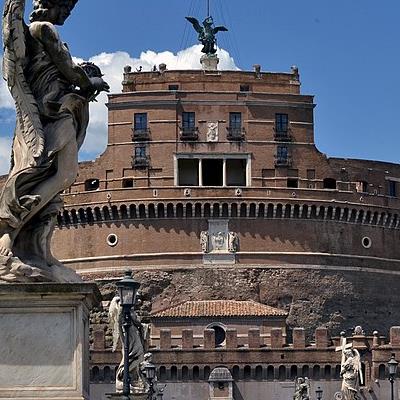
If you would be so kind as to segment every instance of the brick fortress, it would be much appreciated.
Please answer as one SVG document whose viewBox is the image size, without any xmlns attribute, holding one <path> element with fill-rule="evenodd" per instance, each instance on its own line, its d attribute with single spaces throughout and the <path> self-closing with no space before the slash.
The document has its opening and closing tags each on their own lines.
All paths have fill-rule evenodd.
<svg viewBox="0 0 400 400">
<path fill-rule="evenodd" d="M 161 65 L 157 72 L 134 72 L 125 67 L 122 93 L 109 95 L 109 135 L 107 150 L 95 161 L 81 163 L 77 182 L 63 195 L 65 203 L 53 241 L 56 256 L 87 279 L 97 281 L 103 292 L 106 306 L 113 293 L 113 283 L 128 266 L 142 283 L 143 313 L 152 317 L 153 329 L 150 345 L 154 350 L 160 379 L 168 383 L 166 400 L 182 398 L 201 399 L 212 384 L 211 373 L 215 367 L 227 367 L 232 376 L 234 399 L 255 399 L 263 382 L 271 393 L 292 393 L 294 376 L 307 374 L 315 381 L 323 380 L 330 395 L 340 389 L 337 367 L 340 363 L 340 354 L 335 351 L 342 329 L 362 351 L 366 386 L 364 398 L 373 398 L 386 385 L 383 366 L 400 344 L 398 328 L 388 329 L 400 321 L 399 301 L 395 293 L 400 284 L 400 250 L 398 246 L 400 222 L 399 198 L 400 165 L 383 162 L 330 158 L 319 152 L 314 143 L 314 96 L 301 94 L 299 73 L 296 67 L 289 73 L 263 73 L 257 65 L 253 71 L 170 71 Z M 111 380 L 120 355 L 111 353 L 104 311 L 93 316 L 92 382 L 100 397 Z M 281 319 L 242 310 L 234 315 L 198 313 L 162 318 L 162 313 L 188 302 L 213 300 L 251 301 L 280 313 Z M 176 382 L 186 382 L 181 395 L 190 397 L 173 397 Z M 356 325 L 362 325 L 367 334 L 351 335 Z M 219 398 L 230 398 L 226 392 Z"/>
</svg>

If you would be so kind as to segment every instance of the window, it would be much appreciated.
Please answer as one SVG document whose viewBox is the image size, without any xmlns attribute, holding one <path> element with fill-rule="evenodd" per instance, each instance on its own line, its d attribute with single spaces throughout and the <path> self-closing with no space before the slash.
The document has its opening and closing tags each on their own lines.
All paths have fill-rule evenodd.
<svg viewBox="0 0 400 400">
<path fill-rule="evenodd" d="M 137 131 L 146 131 L 147 129 L 147 113 L 135 113 L 134 116 L 134 130 Z"/>
<path fill-rule="evenodd" d="M 231 112 L 230 115 L 229 122 L 230 120 L 229 126 L 230 128 L 235 129 L 241 129 L 242 125 L 242 117 L 240 112 Z"/>
<path fill-rule="evenodd" d="M 135 147 L 135 158 L 139 159 L 144 158 L 146 158 L 146 147 L 144 146 L 139 146 Z"/>
<path fill-rule="evenodd" d="M 242 84 L 241 86 L 240 84 L 240 92 L 249 92 L 250 90 L 250 85 L 246 84 Z"/>
<path fill-rule="evenodd" d="M 244 136 L 243 132 L 242 123 L 242 116 L 240 112 L 230 112 L 229 117 L 228 138 L 228 139 L 235 140 L 242 140 Z"/>
<path fill-rule="evenodd" d="M 368 183 L 364 181 L 358 181 L 360 182 L 356 182 L 356 191 L 358 192 L 367 193 L 368 191 Z"/>
<path fill-rule="evenodd" d="M 223 160 L 219 159 L 202 159 L 202 166 L 203 186 L 223 186 Z"/>
<path fill-rule="evenodd" d="M 182 126 L 184 130 L 187 129 L 194 129 L 195 127 L 195 113 L 193 112 L 183 112 L 182 115 Z"/>
<path fill-rule="evenodd" d="M 246 167 L 247 163 L 245 159 L 226 159 L 226 186 L 246 186 Z"/>
<path fill-rule="evenodd" d="M 290 188 L 298 188 L 298 179 L 290 178 L 288 179 L 287 180 L 287 187 Z"/>
<path fill-rule="evenodd" d="M 323 181 L 323 188 L 326 189 L 336 189 L 336 180 L 332 178 L 325 178 Z"/>
<path fill-rule="evenodd" d="M 276 114 L 275 117 L 275 126 L 276 132 L 281 133 L 287 133 L 288 129 L 288 114 Z"/>
<path fill-rule="evenodd" d="M 312 180 L 314 180 L 316 176 L 315 169 L 307 169 L 307 179 Z"/>
<path fill-rule="evenodd" d="M 93 191 L 99 189 L 100 183 L 99 179 L 93 179 L 93 178 L 85 181 L 85 191 Z"/>
<path fill-rule="evenodd" d="M 171 84 L 170 86 L 169 84 L 169 90 L 171 91 L 175 91 L 179 90 L 179 85 L 175 84 Z"/>
<path fill-rule="evenodd" d="M 122 180 L 122 187 L 125 188 L 130 188 L 134 187 L 134 180 L 131 178 L 126 178 Z"/>
<path fill-rule="evenodd" d="M 195 121 L 195 113 L 193 112 L 183 112 L 182 115 L 182 124 L 181 135 L 181 139 L 192 140 L 196 140 L 198 137 L 198 129 L 196 128 Z"/>
<path fill-rule="evenodd" d="M 290 166 L 290 160 L 288 152 L 288 147 L 286 146 L 278 146 L 277 149 L 275 164 L 277 166 Z"/>
<path fill-rule="evenodd" d="M 218 324 L 212 325 L 207 327 L 207 329 L 213 329 L 215 333 L 215 346 L 217 347 L 223 345 L 223 342 L 224 344 L 226 338 L 226 334 L 225 330 L 222 326 L 217 323 Z"/>
<path fill-rule="evenodd" d="M 199 186 L 199 166 L 198 168 L 199 160 L 197 159 L 178 159 L 178 186 Z"/>
<path fill-rule="evenodd" d="M 189 158 L 183 157 L 177 159 L 177 185 L 182 186 L 219 186 L 236 187 L 247 186 L 247 158 L 228 158 Z"/>
<path fill-rule="evenodd" d="M 146 146 L 140 145 L 142 146 L 136 146 L 134 151 L 134 155 L 133 166 L 138 168 L 143 167 L 147 167 L 148 165 L 148 158 L 146 152 Z"/>
<path fill-rule="evenodd" d="M 389 180 L 388 183 L 388 195 L 392 197 L 396 197 L 397 195 L 397 182 L 395 181 Z"/>
</svg>

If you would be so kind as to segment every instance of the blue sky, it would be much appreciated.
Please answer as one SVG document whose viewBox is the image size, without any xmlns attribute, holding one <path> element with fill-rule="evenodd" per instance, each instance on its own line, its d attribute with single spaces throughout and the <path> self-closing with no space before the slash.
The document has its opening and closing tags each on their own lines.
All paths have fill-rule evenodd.
<svg viewBox="0 0 400 400">
<path fill-rule="evenodd" d="M 400 0 L 374 0 L 247 0 L 211 0 L 211 9 L 216 23 L 226 24 L 231 31 L 219 35 L 219 46 L 229 52 L 240 69 L 252 69 L 253 64 L 261 64 L 263 71 L 289 71 L 291 65 L 297 65 L 300 71 L 303 93 L 316 95 L 315 124 L 316 142 L 320 150 L 330 156 L 373 159 L 399 162 L 398 150 L 400 129 L 397 119 L 400 114 L 397 96 L 400 84 Z M 60 31 L 63 40 L 67 42 L 74 56 L 87 59 L 104 52 L 108 54 L 106 70 L 114 84 L 112 90 L 119 91 L 123 62 L 140 63 L 144 60 L 158 62 L 167 56 L 165 50 L 175 53 L 190 48 L 196 44 L 196 36 L 184 18 L 189 13 L 200 18 L 205 16 L 206 0 L 177 0 L 142 2 L 131 0 L 106 1 L 80 0 L 71 17 Z M 0 92 L 0 158 L 6 152 L 7 140 L 13 129 L 13 111 L 3 107 L 6 103 Z M 103 150 L 105 141 L 99 140 L 98 145 L 92 140 L 81 158 L 93 158 Z M 101 103 L 93 116 L 99 132 L 104 124 L 106 111 Z M 149 50 L 154 52 L 140 55 Z"/>
</svg>

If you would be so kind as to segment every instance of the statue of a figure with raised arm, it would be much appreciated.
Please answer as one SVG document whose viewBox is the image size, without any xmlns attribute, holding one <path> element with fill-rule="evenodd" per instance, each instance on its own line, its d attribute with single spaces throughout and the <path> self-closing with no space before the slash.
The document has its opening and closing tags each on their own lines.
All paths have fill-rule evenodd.
<svg viewBox="0 0 400 400">
<path fill-rule="evenodd" d="M 15 102 L 16 112 L 16 126 L 14 135 L 10 173 L 0 196 L 0 281 L 13 282 L 51 281 L 61 282 L 78 280 L 77 275 L 59 263 L 51 254 L 50 243 L 56 216 L 62 205 L 59 194 L 75 182 L 78 170 L 78 151 L 84 140 L 89 118 L 88 105 L 100 92 L 109 90 L 107 83 L 103 81 L 101 71 L 92 63 L 74 64 L 66 44 L 61 41 L 56 26 L 64 24 L 78 0 L 34 0 L 29 26 L 24 22 L 25 0 L 6 0 L 4 5 L 3 24 L 4 53 L 3 60 L 3 74 Z"/>
</svg>

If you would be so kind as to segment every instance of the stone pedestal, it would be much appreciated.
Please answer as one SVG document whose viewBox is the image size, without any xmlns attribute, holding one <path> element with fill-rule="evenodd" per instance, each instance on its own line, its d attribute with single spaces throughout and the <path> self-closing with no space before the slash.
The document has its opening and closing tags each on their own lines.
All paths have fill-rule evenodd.
<svg viewBox="0 0 400 400">
<path fill-rule="evenodd" d="M 148 400 L 148 394 L 142 393 L 144 394 L 132 394 L 128 397 L 123 395 L 119 393 L 113 393 L 109 394 L 106 394 L 107 398 L 111 400 Z"/>
<path fill-rule="evenodd" d="M 219 60 L 218 56 L 215 54 L 206 54 L 202 56 L 200 60 L 204 71 L 217 71 Z"/>
<path fill-rule="evenodd" d="M 31 400 L 35 399 L 52 400 L 89 400 L 89 310 L 100 301 L 100 294 L 96 285 L 83 283 L 65 284 L 0 284 L 0 399 L 16 399 Z"/>
</svg>

